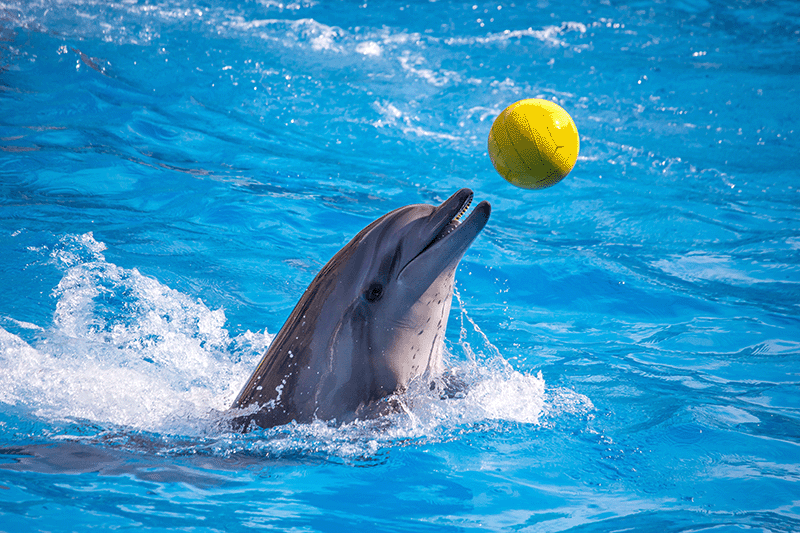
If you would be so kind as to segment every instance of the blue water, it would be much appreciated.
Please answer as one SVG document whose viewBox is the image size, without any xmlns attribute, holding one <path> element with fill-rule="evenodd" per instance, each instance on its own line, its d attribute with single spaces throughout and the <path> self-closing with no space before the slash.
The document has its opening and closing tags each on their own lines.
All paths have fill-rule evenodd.
<svg viewBox="0 0 800 533">
<path fill-rule="evenodd" d="M 800 531 L 800 5 L 793 1 L 593 2 L 390 2 L 6 0 L 0 11 L 0 531 L 164 530 L 235 531 L 263 528 L 284 531 Z M 315 272 L 369 221 L 402 204 L 440 202 L 462 186 L 493 204 L 492 219 L 461 262 L 447 336 L 447 360 L 471 382 L 468 396 L 444 401 L 417 385 L 407 393 L 408 413 L 337 428 L 319 422 L 237 435 L 217 429 L 215 413 L 228 407 Z M 558 185 L 542 191 L 518 190 L 495 174 L 485 148 L 491 120 L 508 104 L 529 96 L 555 100 L 574 117 L 582 148 L 575 170 Z"/>
</svg>

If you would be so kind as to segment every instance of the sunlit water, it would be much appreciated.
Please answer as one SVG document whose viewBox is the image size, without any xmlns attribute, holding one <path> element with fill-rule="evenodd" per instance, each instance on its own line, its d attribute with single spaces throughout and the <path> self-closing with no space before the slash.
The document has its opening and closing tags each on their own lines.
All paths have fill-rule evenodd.
<svg viewBox="0 0 800 533">
<path fill-rule="evenodd" d="M 285 531 L 800 531 L 800 164 L 800 7 L 794 2 L 431 3 L 36 1 L 0 2 L 0 531 L 81 531 L 119 528 L 227 531 L 262 527 Z M 493 204 L 492 219 L 460 263 L 446 343 L 447 365 L 470 385 L 456 398 L 444 399 L 422 379 L 399 398 L 403 412 L 339 427 L 317 422 L 237 435 L 218 423 L 318 268 L 360 229 L 390 209 L 413 203 L 438 203 L 465 185 Z M 491 120 L 507 105 L 527 96 L 552 99 L 569 111 L 581 132 L 581 156 L 566 180 L 543 192 L 516 189 L 494 173 L 485 148 Z"/>
</svg>

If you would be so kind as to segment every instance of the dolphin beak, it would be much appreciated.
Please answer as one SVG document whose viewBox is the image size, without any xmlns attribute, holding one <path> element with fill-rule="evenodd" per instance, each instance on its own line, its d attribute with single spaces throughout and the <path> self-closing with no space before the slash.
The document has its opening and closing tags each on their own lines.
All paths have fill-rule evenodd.
<svg viewBox="0 0 800 533">
<path fill-rule="evenodd" d="M 399 275 L 419 258 L 431 251 L 438 250 L 439 262 L 443 267 L 457 263 L 488 221 L 491 211 L 491 205 L 486 201 L 480 202 L 463 222 L 459 221 L 466 212 L 473 198 L 473 193 L 468 187 L 458 191 L 440 205 L 434 212 L 426 225 L 427 236 L 422 240 L 426 243 L 418 254 L 401 269 Z"/>
<path fill-rule="evenodd" d="M 430 224 L 438 229 L 437 234 L 444 229 L 451 221 L 459 219 L 467 210 L 473 199 L 473 191 L 467 188 L 463 188 L 458 191 L 440 205 L 433 216 Z"/>
<path fill-rule="evenodd" d="M 463 253 L 488 221 L 491 211 L 491 205 L 486 201 L 480 202 L 466 220 L 461 222 L 461 218 L 468 210 L 474 195 L 470 189 L 465 188 L 458 191 L 440 205 L 433 217 L 432 224 L 434 228 L 434 236 L 426 247 L 423 252 L 447 237 L 457 232 L 467 234 L 458 240 L 463 241 Z M 463 224 L 464 230 L 460 229 Z"/>
</svg>

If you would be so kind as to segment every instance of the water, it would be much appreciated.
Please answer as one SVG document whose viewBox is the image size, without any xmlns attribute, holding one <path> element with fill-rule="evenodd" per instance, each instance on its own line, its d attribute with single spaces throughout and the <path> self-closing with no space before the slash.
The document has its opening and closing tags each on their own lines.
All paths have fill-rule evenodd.
<svg viewBox="0 0 800 533">
<path fill-rule="evenodd" d="M 163 530 L 234 531 L 256 528 L 303 531 L 800 531 L 800 266 L 799 9 L 795 2 L 412 2 L 245 2 L 16 0 L 0 4 L 0 512 L 1 531 Z M 240 435 L 220 432 L 213 422 L 226 409 L 317 270 L 361 228 L 390 209 L 412 203 L 439 202 L 464 185 L 494 205 L 490 223 L 461 262 L 447 337 L 448 362 L 472 384 L 468 396 L 444 401 L 418 385 L 406 397 L 408 412 L 338 428 L 315 422 Z M 526 96 L 552 99 L 570 111 L 581 133 L 581 154 L 574 172 L 553 188 L 530 192 L 511 187 L 493 171 L 485 147 L 491 121 L 505 106 Z"/>
</svg>

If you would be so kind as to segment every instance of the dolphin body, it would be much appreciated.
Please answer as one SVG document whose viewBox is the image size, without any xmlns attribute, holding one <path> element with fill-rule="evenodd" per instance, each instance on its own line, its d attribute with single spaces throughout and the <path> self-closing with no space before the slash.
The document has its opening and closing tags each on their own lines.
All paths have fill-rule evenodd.
<svg viewBox="0 0 800 533">
<path fill-rule="evenodd" d="M 317 419 L 342 423 L 377 416 L 387 407 L 386 396 L 405 389 L 410 380 L 427 372 L 431 375 L 441 372 L 443 343 L 452 298 L 455 270 L 460 259 L 488 221 L 491 209 L 487 201 L 480 202 L 463 222 L 459 220 L 469 207 L 474 193 L 468 189 L 461 189 L 439 206 L 420 204 L 399 208 L 381 217 L 362 230 L 325 265 L 306 290 L 233 404 L 233 428 L 247 431 L 253 424 L 267 428 L 291 422 L 307 423 Z"/>
</svg>

